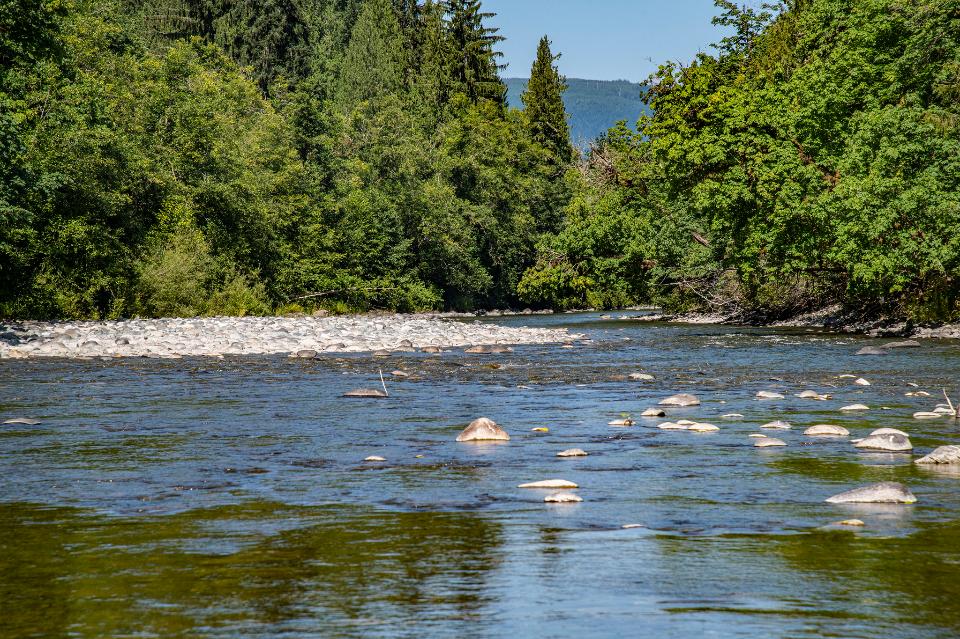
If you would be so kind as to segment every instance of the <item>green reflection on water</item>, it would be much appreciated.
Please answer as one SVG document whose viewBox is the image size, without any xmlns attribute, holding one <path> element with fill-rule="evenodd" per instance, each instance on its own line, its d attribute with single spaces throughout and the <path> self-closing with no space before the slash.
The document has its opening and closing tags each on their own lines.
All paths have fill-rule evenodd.
<svg viewBox="0 0 960 639">
<path fill-rule="evenodd" d="M 246 635 L 308 632 L 342 636 L 368 636 L 386 631 L 390 624 L 417 619 L 418 624 L 478 617 L 491 602 L 487 580 L 496 566 L 503 535 L 500 524 L 470 513 L 386 512 L 341 507 L 297 508 L 270 503 L 255 503 L 146 519 L 128 519 L 97 516 L 80 511 L 14 503 L 0 505 L 0 636 L 151 636 Z"/>
</svg>

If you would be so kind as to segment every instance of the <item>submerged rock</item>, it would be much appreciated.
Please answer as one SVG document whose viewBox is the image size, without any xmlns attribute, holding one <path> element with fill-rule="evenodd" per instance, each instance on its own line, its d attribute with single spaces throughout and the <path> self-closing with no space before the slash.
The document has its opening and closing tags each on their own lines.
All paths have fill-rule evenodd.
<svg viewBox="0 0 960 639">
<path fill-rule="evenodd" d="M 838 410 L 843 411 L 855 411 L 870 410 L 869 406 L 862 404 L 854 404 L 842 407 Z"/>
<path fill-rule="evenodd" d="M 681 393 L 669 397 L 659 402 L 659 405 L 663 406 L 682 407 L 686 407 L 699 406 L 701 403 L 697 397 L 691 394 L 685 393 Z"/>
<path fill-rule="evenodd" d="M 380 389 L 354 389 L 343 394 L 343 397 L 348 398 L 387 398 L 388 394 L 384 391 Z"/>
<path fill-rule="evenodd" d="M 409 373 L 399 370 L 395 370 L 391 372 L 391 375 L 396 377 L 405 378 L 409 377 Z"/>
<path fill-rule="evenodd" d="M 557 457 L 579 457 L 586 456 L 589 454 L 582 449 L 576 448 L 568 449 L 557 453 Z"/>
<path fill-rule="evenodd" d="M 369 456 L 364 459 L 364 462 L 384 462 L 387 460 L 386 459 L 380 456 Z"/>
<path fill-rule="evenodd" d="M 680 424 L 673 422 L 665 422 L 658 425 L 657 428 L 664 430 L 687 430 L 689 426 Z"/>
<path fill-rule="evenodd" d="M 839 526 L 860 527 L 865 526 L 865 524 L 862 520 L 858 519 L 846 519 L 834 523 L 833 525 Z"/>
<path fill-rule="evenodd" d="M 870 386 L 871 384 L 869 381 L 861 377 L 854 380 L 854 384 L 862 386 Z"/>
<path fill-rule="evenodd" d="M 921 411 L 913 413 L 913 417 L 916 419 L 938 419 L 944 415 L 941 413 L 925 411 Z"/>
<path fill-rule="evenodd" d="M 881 349 L 913 348 L 920 347 L 921 343 L 916 340 L 905 340 L 903 341 L 899 341 L 891 342 L 881 345 Z"/>
<path fill-rule="evenodd" d="M 862 348 L 856 352 L 856 355 L 871 355 L 878 356 L 889 355 L 889 352 L 883 348 L 872 346 L 868 346 Z"/>
<path fill-rule="evenodd" d="M 479 418 L 472 421 L 456 438 L 456 442 L 479 441 L 508 441 L 510 437 L 502 428 L 493 421 L 487 418 Z"/>
<path fill-rule="evenodd" d="M 584 500 L 576 494 L 563 492 L 549 495 L 543 498 L 545 503 L 578 503 Z"/>
<path fill-rule="evenodd" d="M 756 397 L 760 399 L 783 399 L 785 396 L 780 393 L 769 391 L 760 391 L 756 393 Z"/>
<path fill-rule="evenodd" d="M 896 452 L 910 452 L 913 448 L 909 438 L 901 434 L 892 434 L 887 434 L 871 435 L 854 444 L 856 448 Z"/>
<path fill-rule="evenodd" d="M 787 445 L 783 440 L 776 438 L 766 437 L 762 437 L 755 440 L 753 445 L 758 448 L 767 447 L 783 447 Z"/>
<path fill-rule="evenodd" d="M 3 424 L 8 425 L 38 425 L 42 422 L 36 419 L 26 418 L 13 418 L 4 421 Z"/>
<path fill-rule="evenodd" d="M 629 375 L 630 379 L 643 381 L 647 381 L 654 380 L 654 376 L 649 374 L 643 373 L 633 373 Z"/>
<path fill-rule="evenodd" d="M 849 436 L 849 431 L 845 428 L 834 425 L 821 424 L 812 426 L 806 429 L 803 434 L 807 436 Z"/>
<path fill-rule="evenodd" d="M 960 446 L 952 445 L 941 446 L 935 449 L 929 454 L 914 461 L 914 463 L 923 465 L 932 464 L 960 464 Z"/>
<path fill-rule="evenodd" d="M 487 354 L 492 352 L 489 346 L 484 346 L 472 346 L 465 349 L 463 353 L 472 354 Z"/>
<path fill-rule="evenodd" d="M 662 417 L 666 415 L 665 411 L 660 409 L 652 408 L 648 408 L 641 413 L 641 417 Z"/>
<path fill-rule="evenodd" d="M 814 399 L 820 397 L 820 394 L 814 391 L 810 390 L 806 390 L 796 394 L 795 396 L 799 398 L 803 398 Z"/>
<path fill-rule="evenodd" d="M 724 419 L 734 419 L 743 418 L 744 416 L 743 414 L 735 413 L 729 413 L 721 416 Z"/>
<path fill-rule="evenodd" d="M 578 488 L 578 485 L 570 481 L 562 479 L 550 479 L 548 480 L 544 480 L 526 483 L 518 485 L 518 488 L 531 489 L 574 489 Z"/>
<path fill-rule="evenodd" d="M 687 429 L 694 432 L 714 432 L 721 430 L 716 425 L 708 423 L 695 423 L 688 426 L 687 425 Z"/>
<path fill-rule="evenodd" d="M 792 427 L 790 423 L 782 420 L 776 420 L 762 425 L 760 428 L 763 429 L 780 429 L 782 430 L 791 429 Z"/>
<path fill-rule="evenodd" d="M 306 349 L 304 350 L 300 350 L 296 352 L 291 356 L 295 358 L 308 359 L 315 359 L 318 355 L 318 351 L 310 349 Z"/>
<path fill-rule="evenodd" d="M 833 496 L 824 501 L 838 504 L 849 503 L 896 503 L 911 504 L 917 502 L 916 498 L 905 485 L 897 482 L 883 482 L 853 489 Z"/>
</svg>

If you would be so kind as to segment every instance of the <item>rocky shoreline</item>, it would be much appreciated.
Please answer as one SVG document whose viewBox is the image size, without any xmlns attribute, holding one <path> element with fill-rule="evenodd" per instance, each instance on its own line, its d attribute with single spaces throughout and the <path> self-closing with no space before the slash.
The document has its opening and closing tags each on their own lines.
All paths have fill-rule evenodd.
<svg viewBox="0 0 960 639">
<path fill-rule="evenodd" d="M 638 321 L 651 322 L 672 322 L 676 323 L 763 326 L 783 328 L 813 328 L 837 332 L 884 338 L 898 337 L 907 338 L 938 338 L 943 339 L 960 338 L 960 324 L 918 324 L 908 320 L 885 317 L 866 317 L 860 314 L 844 311 L 839 305 L 835 305 L 784 319 L 772 319 L 757 315 L 745 316 L 741 314 L 727 315 L 694 312 L 677 314 L 656 313 L 631 319 Z"/>
<path fill-rule="evenodd" d="M 223 317 L 172 319 L 141 319 L 114 321 L 60 322 L 25 321 L 0 323 L 0 358 L 59 357 L 63 358 L 130 357 L 176 358 L 186 356 L 213 356 L 248 355 L 370 352 L 381 351 L 415 351 L 425 347 L 448 348 L 481 345 L 509 345 L 559 343 L 582 337 L 566 330 L 501 326 L 486 322 L 455 321 L 436 315 L 354 315 L 330 317 Z"/>
</svg>

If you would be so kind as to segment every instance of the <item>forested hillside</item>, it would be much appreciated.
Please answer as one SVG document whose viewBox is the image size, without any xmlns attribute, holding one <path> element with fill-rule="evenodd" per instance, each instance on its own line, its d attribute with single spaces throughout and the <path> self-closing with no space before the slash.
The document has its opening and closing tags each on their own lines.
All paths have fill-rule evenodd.
<svg viewBox="0 0 960 639">
<path fill-rule="evenodd" d="M 568 89 L 564 92 L 563 100 L 568 114 L 572 140 L 580 148 L 587 149 L 592 141 L 603 134 L 619 121 L 626 121 L 630 126 L 634 125 L 642 114 L 649 113 L 649 107 L 641 100 L 642 86 L 625 80 L 608 81 L 571 78 L 566 78 Z M 508 91 L 508 103 L 513 107 L 522 108 L 521 96 L 526 89 L 528 80 L 524 78 L 504 78 Z"/>
<path fill-rule="evenodd" d="M 0 12 L 0 317 L 105 317 L 364 309 L 478 308 L 524 304 L 562 308 L 651 302 L 769 319 L 835 302 L 860 311 L 938 320 L 960 315 L 960 0 L 792 0 L 774 8 L 748 9 L 720 0 L 722 35 L 713 55 L 701 54 L 688 65 L 663 64 L 644 89 L 648 110 L 636 125 L 607 131 L 585 159 L 573 153 L 561 97 L 565 86 L 547 37 L 541 42 L 522 110 L 509 108 L 497 51 L 500 39 L 478 0 L 6 0 Z"/>
<path fill-rule="evenodd" d="M 654 113 L 641 119 L 638 133 L 614 129 L 584 165 L 561 231 L 540 244 L 538 262 L 519 286 L 526 300 L 558 306 L 609 305 L 655 300 L 674 308 L 701 308 L 766 320 L 836 302 L 866 314 L 890 314 L 919 319 L 946 319 L 960 316 L 960 14 L 959 0 L 793 0 L 774 10 L 742 10 L 724 0 L 719 21 L 731 34 L 718 43 L 716 55 L 701 55 L 689 65 L 664 64 L 651 80 L 647 97 Z"/>
<path fill-rule="evenodd" d="M 555 230 L 570 190 L 562 178 L 570 158 L 556 156 L 540 125 L 505 105 L 505 88 L 498 75 L 497 35 L 477 0 L 213 0 L 20 0 L 0 3 L 0 316 L 78 317 L 265 312 L 323 305 L 335 310 L 502 307 L 515 301 L 517 282 L 531 261 L 536 236 Z"/>
</svg>

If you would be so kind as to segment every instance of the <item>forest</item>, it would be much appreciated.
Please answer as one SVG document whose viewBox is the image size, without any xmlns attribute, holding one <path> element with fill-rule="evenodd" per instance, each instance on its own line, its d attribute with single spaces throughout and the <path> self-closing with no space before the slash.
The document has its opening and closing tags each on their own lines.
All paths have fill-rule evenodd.
<svg viewBox="0 0 960 639">
<path fill-rule="evenodd" d="M 507 105 L 494 16 L 474 0 L 0 0 L 0 317 L 71 318 L 389 310 L 614 307 L 643 303 L 771 320 L 830 304 L 921 320 L 948 320 L 960 315 L 960 0 L 796 0 L 758 7 L 718 0 L 718 43 L 688 64 L 664 63 L 642 89 L 648 110 L 602 134 L 584 154 L 573 148 L 562 97 L 566 84 L 547 36 L 540 42 L 521 110 Z"/>
</svg>

